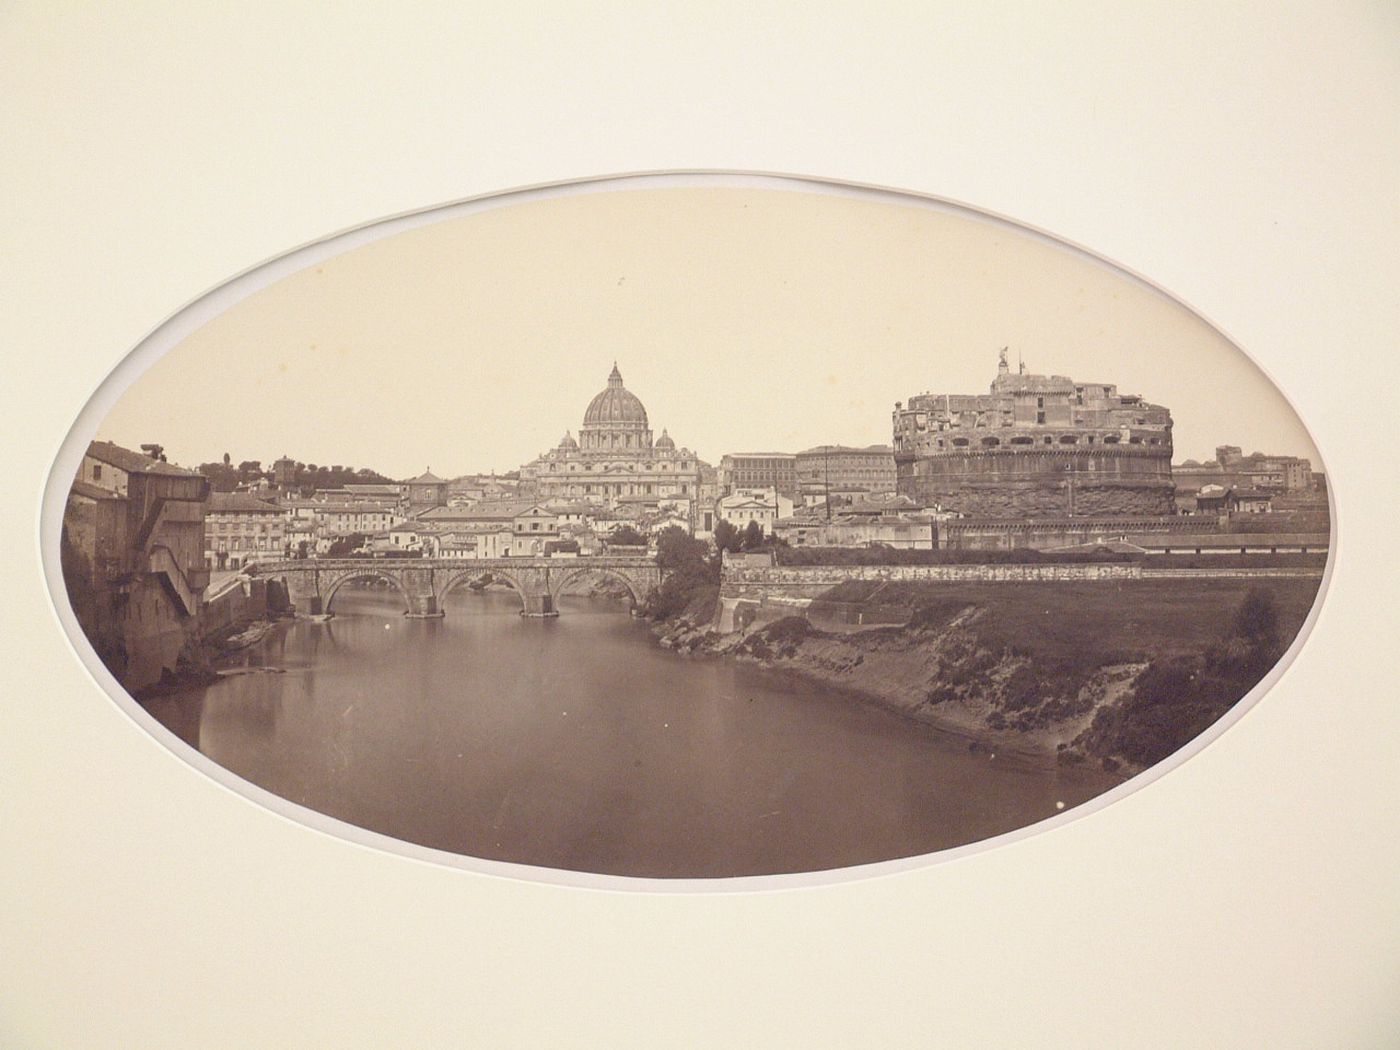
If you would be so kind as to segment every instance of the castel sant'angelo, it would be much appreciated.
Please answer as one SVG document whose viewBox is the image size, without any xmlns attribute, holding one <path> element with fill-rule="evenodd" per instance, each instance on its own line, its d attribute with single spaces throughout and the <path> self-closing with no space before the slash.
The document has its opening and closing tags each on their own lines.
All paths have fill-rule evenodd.
<svg viewBox="0 0 1400 1050">
<path fill-rule="evenodd" d="M 1172 422 L 1169 409 L 1145 402 L 1140 396 L 1120 394 L 1114 384 L 1079 382 L 1063 376 L 1035 375 L 1009 369 L 1004 349 L 989 394 L 922 394 L 894 407 L 893 440 L 898 492 L 927 505 L 936 504 L 951 512 L 991 518 L 1167 515 L 1174 511 L 1172 473 Z"/>
</svg>

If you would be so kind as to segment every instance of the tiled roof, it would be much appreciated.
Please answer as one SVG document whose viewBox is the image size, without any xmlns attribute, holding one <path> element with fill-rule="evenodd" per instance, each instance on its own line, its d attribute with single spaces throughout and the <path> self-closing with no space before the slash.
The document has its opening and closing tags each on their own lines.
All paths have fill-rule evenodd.
<svg viewBox="0 0 1400 1050">
<path fill-rule="evenodd" d="M 883 514 L 907 510 L 921 509 L 920 505 L 906 496 L 899 495 L 887 500 L 880 501 L 867 499 L 850 505 L 842 509 L 844 514 Z"/>
<path fill-rule="evenodd" d="M 508 520 L 541 506 L 540 501 L 529 500 L 500 501 L 480 502 L 468 507 L 454 508 L 439 507 L 428 511 L 420 516 L 421 520 L 462 521 Z"/>
<path fill-rule="evenodd" d="M 819 454 L 861 453 L 893 456 L 893 447 L 888 445 L 877 444 L 863 447 L 857 447 L 841 445 L 820 445 L 800 451 L 797 455 L 804 456 Z"/>
<path fill-rule="evenodd" d="M 422 475 L 408 480 L 404 484 L 448 484 L 447 480 L 436 476 L 429 471 L 425 471 Z"/>
<path fill-rule="evenodd" d="M 124 498 L 115 492 L 82 480 L 75 480 L 70 489 L 70 494 L 97 500 L 115 500 Z"/>
<path fill-rule="evenodd" d="M 232 492 L 212 492 L 208 498 L 207 513 L 231 513 L 236 512 L 281 514 L 283 509 L 276 505 L 244 493 Z"/>
<path fill-rule="evenodd" d="M 390 514 L 395 512 L 395 508 L 385 505 L 379 505 L 364 503 L 341 504 L 312 501 L 295 501 L 286 505 L 290 508 L 294 508 L 298 510 L 311 510 L 319 514 Z"/>
<path fill-rule="evenodd" d="M 106 441 L 92 441 L 89 446 L 87 454 L 91 457 L 129 473 L 148 473 L 187 476 L 196 476 L 197 472 L 174 466 L 167 463 L 155 460 L 141 453 L 130 450 Z"/>
</svg>

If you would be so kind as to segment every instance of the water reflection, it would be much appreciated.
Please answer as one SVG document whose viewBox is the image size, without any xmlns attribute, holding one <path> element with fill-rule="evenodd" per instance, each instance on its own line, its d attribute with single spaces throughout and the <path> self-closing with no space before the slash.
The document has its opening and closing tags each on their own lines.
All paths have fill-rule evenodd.
<svg viewBox="0 0 1400 1050">
<path fill-rule="evenodd" d="M 656 646 L 645 628 L 610 601 L 568 597 L 558 620 L 522 619 L 514 593 L 460 588 L 448 598 L 446 619 L 405 619 L 394 594 L 348 585 L 338 594 L 335 620 L 284 627 L 245 654 L 244 666 L 282 669 L 227 677 L 205 690 L 151 703 L 155 717 L 231 771 L 297 803 L 397 838 L 463 854 L 565 869 L 660 877 L 749 875 L 839 867 L 950 848 L 1032 823 L 1102 792 L 1116 781 L 1092 771 L 969 753 L 965 742 L 822 689 L 797 685 L 750 666 L 678 656 Z"/>
</svg>

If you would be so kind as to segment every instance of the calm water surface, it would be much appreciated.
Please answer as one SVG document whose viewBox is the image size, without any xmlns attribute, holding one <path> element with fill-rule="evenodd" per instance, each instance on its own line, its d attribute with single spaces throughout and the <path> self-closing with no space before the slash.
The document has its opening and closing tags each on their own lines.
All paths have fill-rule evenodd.
<svg viewBox="0 0 1400 1050">
<path fill-rule="evenodd" d="M 245 665 L 282 670 L 233 675 L 206 689 L 150 701 L 147 709 L 181 738 L 239 776 L 311 809 L 396 838 L 456 853 L 547 867 L 650 877 L 712 877 L 818 870 L 921 854 L 976 841 L 1050 817 L 1115 785 L 1115 779 L 1090 770 L 970 753 L 966 742 L 847 697 L 727 660 L 681 657 L 657 646 L 647 628 L 606 599 L 566 598 L 557 620 L 524 619 L 512 592 L 453 593 L 442 620 L 408 620 L 392 591 L 346 587 L 335 596 L 335 620 L 283 626 L 243 655 Z"/>
</svg>

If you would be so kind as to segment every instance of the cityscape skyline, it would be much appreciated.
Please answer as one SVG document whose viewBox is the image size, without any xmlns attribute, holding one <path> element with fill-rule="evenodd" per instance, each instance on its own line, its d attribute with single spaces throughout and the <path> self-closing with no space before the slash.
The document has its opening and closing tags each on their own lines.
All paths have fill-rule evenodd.
<svg viewBox="0 0 1400 1050">
<path fill-rule="evenodd" d="M 276 459 L 285 455 L 301 463 L 369 470 L 395 480 L 405 480 L 428 471 L 449 480 L 465 476 L 514 474 L 550 448 L 549 444 L 513 463 L 489 463 L 469 462 L 447 467 L 439 465 L 443 457 L 438 454 L 416 466 L 392 448 L 381 449 L 372 459 L 356 460 L 333 451 L 334 439 L 322 439 L 318 447 L 329 449 L 320 455 L 304 454 L 306 443 L 317 444 L 314 438 L 300 438 L 295 446 L 276 449 L 249 446 L 247 437 L 234 438 L 223 449 L 185 452 L 195 445 L 174 443 L 163 433 L 153 433 L 150 427 L 130 426 L 122 434 L 108 433 L 110 416 L 94 439 L 134 448 L 147 444 L 160 444 L 170 461 L 191 468 L 201 464 L 220 461 L 227 453 L 235 466 L 242 461 L 258 462 L 267 471 Z M 1255 447 L 1238 440 L 1235 433 L 1224 433 L 1212 444 L 1188 453 L 1177 444 L 1172 460 L 1176 465 L 1191 461 L 1202 463 L 1212 460 L 1217 446 L 1238 445 L 1246 456 L 1257 452 L 1267 455 L 1299 456 L 1310 460 L 1315 472 L 1324 473 L 1318 452 L 1306 439 L 1291 448 Z M 824 446 L 854 448 L 891 447 L 890 433 L 868 440 L 816 440 L 809 444 L 782 448 L 775 444 L 725 448 L 711 453 L 687 444 L 702 462 L 715 467 L 725 455 L 770 453 L 794 454 Z M 576 436 L 580 425 L 576 423 L 564 432 Z M 390 463 L 403 465 L 401 470 L 385 469 Z M 1298 446 L 1311 451 L 1295 451 Z"/>
<path fill-rule="evenodd" d="M 1071 250 L 974 217 L 906 206 L 771 191 L 691 189 L 599 194 L 510 206 L 397 234 L 321 263 L 255 293 L 201 329 L 139 377 L 104 421 L 97 436 L 129 446 L 158 441 L 172 460 L 190 465 L 222 457 L 268 460 L 284 453 L 303 461 L 350 463 L 406 479 L 429 467 L 441 476 L 513 471 L 556 445 L 615 360 L 661 427 L 712 465 L 726 453 L 890 443 L 893 405 L 925 391 L 984 392 L 1003 345 L 1032 372 L 1107 382 L 1172 409 L 1177 460 L 1210 458 L 1217 444 L 1308 458 L 1323 470 L 1318 452 L 1281 392 L 1219 333 L 1163 294 Z"/>
</svg>

